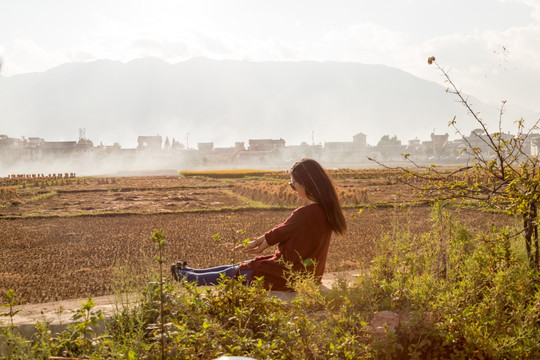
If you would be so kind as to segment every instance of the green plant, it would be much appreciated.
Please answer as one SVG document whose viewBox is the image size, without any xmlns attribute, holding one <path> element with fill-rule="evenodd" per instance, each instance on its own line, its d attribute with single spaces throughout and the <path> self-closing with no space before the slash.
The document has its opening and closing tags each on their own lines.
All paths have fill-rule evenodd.
<svg viewBox="0 0 540 360">
<path fill-rule="evenodd" d="M 49 325 L 47 322 L 38 322 L 34 325 L 36 330 L 36 334 L 34 335 L 35 341 L 32 345 L 31 351 L 32 355 L 32 358 L 39 359 L 48 359 L 52 354 L 51 349 L 51 345 L 53 340 Z"/>
<path fill-rule="evenodd" d="M 15 327 L 13 321 L 14 316 L 21 310 L 14 310 L 14 306 L 18 305 L 15 299 L 16 297 L 15 291 L 12 289 L 10 289 L 5 292 L 6 303 L 2 303 L 2 307 L 7 307 L 9 308 L 9 312 L 0 314 L 0 316 L 10 317 L 9 318 L 10 323 L 8 327 L 8 328 L 12 329 Z"/>
<path fill-rule="evenodd" d="M 493 228 L 490 232 L 473 234 L 461 225 L 440 203 L 432 209 L 433 220 L 432 231 L 422 235 L 394 237 L 394 241 L 387 242 L 388 236 L 382 238 L 384 253 L 378 262 L 374 262 L 371 271 L 367 277 L 372 279 L 356 284 L 362 287 L 388 309 L 400 313 L 405 310 L 409 317 L 408 323 L 398 327 L 393 337 L 388 337 L 377 351 L 391 353 L 394 358 L 483 358 L 501 359 L 512 358 L 534 358 L 539 355 L 540 347 L 538 343 L 533 344 L 529 339 L 538 337 L 540 333 L 540 321 L 531 327 L 530 310 L 538 306 L 538 273 L 528 268 L 528 263 L 519 260 L 525 252 L 509 235 L 513 230 Z M 381 261 L 385 258 L 392 259 L 390 263 Z"/>
<path fill-rule="evenodd" d="M 160 339 L 161 359 L 163 360 L 165 355 L 165 349 L 164 338 L 165 334 L 164 323 L 164 313 L 163 280 L 163 264 L 164 260 L 163 255 L 163 249 L 166 245 L 164 232 L 160 230 L 156 231 L 152 234 L 151 240 L 154 245 L 158 250 L 158 254 L 155 258 L 159 264 L 159 288 L 160 320 Z"/>
<path fill-rule="evenodd" d="M 94 311 L 95 303 L 90 297 L 86 302 L 81 302 L 82 307 L 74 311 L 73 317 L 74 323 L 69 325 L 66 330 L 61 333 L 51 341 L 51 352 L 56 355 L 67 356 L 78 356 L 82 354 L 91 354 L 95 349 L 96 345 L 95 341 L 98 334 L 97 329 L 104 320 L 103 314 L 101 310 Z"/>
<path fill-rule="evenodd" d="M 5 351 L 9 354 L 10 358 L 16 359 L 21 358 L 17 355 L 27 347 L 26 341 L 19 336 L 15 332 L 16 327 L 13 320 L 15 315 L 20 312 L 18 310 L 14 310 L 14 306 L 17 306 L 15 290 L 10 289 L 5 292 L 6 303 L 2 303 L 2 307 L 6 307 L 9 308 L 9 312 L 0 314 L 0 316 L 9 317 L 9 323 L 7 327 L 0 327 L 0 339 L 4 336 L 5 344 Z M 0 345 L 0 351 L 2 348 Z"/>
</svg>

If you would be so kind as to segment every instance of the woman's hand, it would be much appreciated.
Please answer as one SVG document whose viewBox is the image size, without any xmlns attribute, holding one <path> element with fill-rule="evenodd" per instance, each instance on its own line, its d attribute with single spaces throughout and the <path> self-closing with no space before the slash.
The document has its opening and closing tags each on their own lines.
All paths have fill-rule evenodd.
<svg viewBox="0 0 540 360">
<path fill-rule="evenodd" d="M 261 236 L 256 238 L 245 245 L 242 244 L 235 247 L 234 250 L 243 250 L 243 252 L 257 254 L 262 252 L 269 247 L 269 246 L 266 241 L 264 235 Z"/>
</svg>

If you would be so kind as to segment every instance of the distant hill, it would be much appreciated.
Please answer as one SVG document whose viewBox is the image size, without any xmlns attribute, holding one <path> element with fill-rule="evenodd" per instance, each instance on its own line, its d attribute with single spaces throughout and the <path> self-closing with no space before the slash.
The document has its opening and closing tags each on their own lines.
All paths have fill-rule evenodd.
<svg viewBox="0 0 540 360">
<path fill-rule="evenodd" d="M 415 137 L 427 141 L 433 129 L 438 134 L 448 133 L 454 138 L 454 132 L 446 126 L 455 114 L 466 132 L 476 127 L 453 96 L 441 85 L 420 79 L 403 71 L 385 66 L 338 62 L 269 62 L 221 61 L 198 58 L 172 65 L 155 58 L 143 58 L 125 64 L 107 60 L 63 65 L 45 72 L 20 75 L 0 79 L 0 133 L 15 137 L 40 137 L 49 140 L 77 140 L 79 128 L 85 128 L 87 137 L 97 145 L 100 141 L 107 145 L 117 141 L 124 147 L 135 147 L 138 135 L 161 135 L 195 147 L 197 142 L 214 142 L 216 146 L 234 146 L 235 141 L 247 141 L 251 138 L 283 138 L 289 146 L 303 141 L 321 143 L 328 141 L 351 141 L 354 134 L 361 132 L 367 135 L 369 144 L 376 144 L 383 134 L 396 135 L 404 142 Z M 495 126 L 498 119 L 498 109 L 471 99 L 477 110 Z M 518 117 L 509 111 L 505 117 L 509 124 Z"/>
</svg>

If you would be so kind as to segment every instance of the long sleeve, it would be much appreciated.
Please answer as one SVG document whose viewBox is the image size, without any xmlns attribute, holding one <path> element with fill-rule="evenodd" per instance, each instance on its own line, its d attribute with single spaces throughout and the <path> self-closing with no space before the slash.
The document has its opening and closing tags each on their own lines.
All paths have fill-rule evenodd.
<svg viewBox="0 0 540 360">
<path fill-rule="evenodd" d="M 292 212 L 290 216 L 282 223 L 276 226 L 272 229 L 266 232 L 265 235 L 266 242 L 270 245 L 274 245 L 281 242 L 284 242 L 293 238 L 301 232 L 303 227 L 306 225 L 305 220 L 305 216 L 298 210 L 302 209 L 300 208 Z"/>
</svg>

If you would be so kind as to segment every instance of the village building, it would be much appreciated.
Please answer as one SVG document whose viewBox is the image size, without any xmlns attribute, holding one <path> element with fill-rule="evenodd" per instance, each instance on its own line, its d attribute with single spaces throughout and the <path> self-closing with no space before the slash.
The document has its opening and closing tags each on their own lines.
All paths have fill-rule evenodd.
<svg viewBox="0 0 540 360">
<path fill-rule="evenodd" d="M 529 156 L 538 157 L 540 154 L 540 134 L 530 134 L 532 135 L 529 143 L 530 145 L 530 149 L 528 153 L 531 155 Z"/>
<path fill-rule="evenodd" d="M 239 163 L 243 163 L 251 165 L 274 164 L 283 162 L 285 146 L 285 140 L 281 139 L 248 139 L 248 146 L 247 150 L 241 150 L 235 153 L 235 162 Z"/>
<path fill-rule="evenodd" d="M 327 142 L 322 145 L 303 142 L 299 145 L 286 145 L 285 139 L 249 139 L 247 146 L 242 142 L 236 142 L 230 147 L 215 147 L 213 142 L 199 142 L 196 149 L 188 149 L 182 144 L 173 139 L 168 146 L 162 146 L 163 140 L 162 136 L 139 136 L 137 149 L 124 149 L 117 143 L 111 146 L 96 146 L 82 135 L 78 141 L 46 141 L 40 137 L 20 138 L 11 138 L 6 135 L 0 135 L 0 164 L 8 168 L 16 168 L 16 164 L 26 161 L 41 161 L 53 158 L 65 159 L 69 158 L 81 164 L 91 161 L 109 160 L 115 164 L 139 169 L 157 166 L 177 169 L 187 166 L 244 166 L 254 167 L 275 166 L 281 168 L 292 164 L 302 158 L 313 158 L 330 166 L 358 167 L 370 163 L 368 157 L 384 162 L 404 160 L 404 154 L 417 163 L 462 164 L 470 160 L 470 154 L 462 153 L 462 149 L 472 146 L 482 152 L 483 157 L 488 158 L 495 155 L 489 145 L 489 139 L 482 129 L 474 129 L 469 136 L 450 141 L 448 134 L 431 134 L 430 139 L 423 142 L 417 139 L 409 140 L 405 146 L 397 136 L 384 135 L 375 146 L 367 145 L 367 135 L 362 133 L 354 134 L 352 141 L 336 142 Z M 537 157 L 540 153 L 540 134 L 530 133 L 522 145 L 522 152 Z M 501 135 L 503 140 L 509 141 L 515 137 L 509 133 Z"/>
<path fill-rule="evenodd" d="M 213 151 L 214 150 L 214 146 L 213 142 L 207 142 L 203 143 L 198 143 L 197 146 L 198 151 L 202 153 L 208 153 Z"/>
<path fill-rule="evenodd" d="M 163 141 L 162 136 L 156 135 L 158 136 L 138 136 L 138 141 L 137 139 L 138 144 L 137 149 L 142 150 L 154 151 L 158 151 L 162 150 L 162 145 Z"/>
<path fill-rule="evenodd" d="M 347 162 L 345 163 L 363 162 L 367 161 L 367 136 L 361 132 L 353 136 L 353 141 L 345 142 L 325 142 L 323 149 L 321 160 L 332 163 Z"/>
<path fill-rule="evenodd" d="M 426 157 L 422 143 L 417 137 L 416 139 L 410 140 L 409 140 L 405 149 L 405 154 L 409 154 L 407 155 L 412 159 L 420 160 L 421 159 L 425 159 Z"/>
<path fill-rule="evenodd" d="M 317 160 L 321 160 L 322 150 L 322 145 L 318 144 L 310 145 L 303 141 L 300 145 L 294 145 L 286 146 L 284 150 L 284 158 L 287 163 L 291 164 L 300 159 L 305 158 L 312 158 Z"/>
<path fill-rule="evenodd" d="M 71 154 L 76 152 L 77 146 L 77 141 L 44 141 L 39 147 L 40 152 L 42 156 L 45 155 L 52 155 L 61 156 Z"/>
<path fill-rule="evenodd" d="M 285 140 L 280 138 L 276 140 L 272 139 L 250 139 L 249 144 L 248 151 L 270 151 L 281 150 L 285 148 Z"/>
<path fill-rule="evenodd" d="M 403 160 L 403 154 L 405 154 L 407 146 L 402 144 L 400 140 L 395 135 L 391 137 L 387 135 L 382 136 L 377 145 L 370 149 L 370 157 L 374 158 L 380 161 L 398 161 Z"/>
<path fill-rule="evenodd" d="M 448 133 L 447 133 L 443 135 L 437 135 L 433 133 L 432 132 L 430 136 L 431 138 L 431 142 L 432 150 L 434 155 L 443 155 L 445 151 L 445 149 L 448 143 L 448 139 L 449 137 Z"/>
<path fill-rule="evenodd" d="M 239 147 L 238 143 L 233 147 L 214 147 L 214 142 L 208 142 L 204 143 L 199 143 L 197 145 L 200 161 L 203 165 L 225 163 L 230 163 L 235 161 L 236 157 Z M 242 147 L 243 149 L 243 142 Z"/>
<path fill-rule="evenodd" d="M 0 135 L 0 161 L 4 163 L 12 163 L 18 161 L 27 157 L 31 155 L 31 152 L 26 147 L 26 142 L 24 139 L 20 139 L 12 138 L 6 135 Z"/>
</svg>

